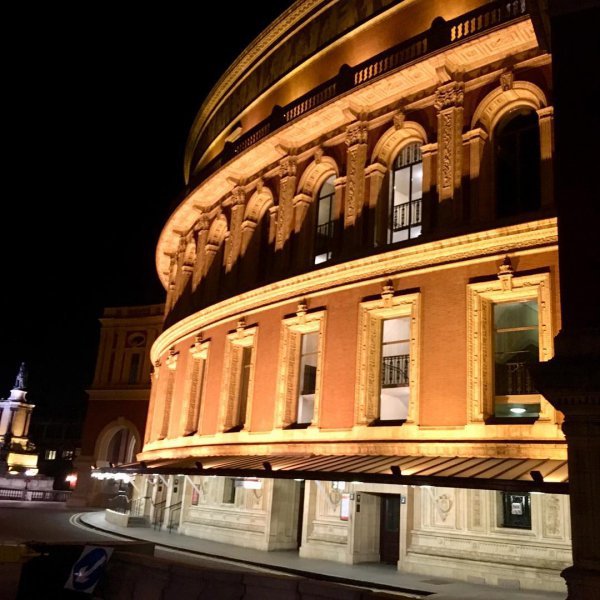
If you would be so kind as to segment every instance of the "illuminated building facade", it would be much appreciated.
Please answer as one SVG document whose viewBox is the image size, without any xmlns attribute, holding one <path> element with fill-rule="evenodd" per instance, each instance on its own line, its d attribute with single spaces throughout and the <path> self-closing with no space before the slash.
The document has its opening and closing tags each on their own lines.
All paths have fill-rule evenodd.
<svg viewBox="0 0 600 600">
<path fill-rule="evenodd" d="M 109 498 L 114 495 L 113 485 L 107 482 L 91 480 L 90 470 L 132 461 L 141 448 L 149 397 L 151 363 L 148 351 L 161 331 L 164 307 L 161 303 L 156 305 L 105 308 L 101 320 L 100 340 L 93 383 L 88 392 L 89 398 L 82 438 L 82 450 L 75 463 L 78 478 L 77 485 L 68 503 L 73 506 L 104 506 Z"/>
<path fill-rule="evenodd" d="M 188 194 L 167 222 L 157 246 L 157 269 L 167 292 L 165 328 L 152 347 L 153 381 L 143 450 L 138 456 L 138 502 L 142 514 L 189 535 L 263 549 L 299 548 L 300 555 L 352 563 L 378 561 L 398 564 L 398 569 L 533 589 L 563 590 L 560 571 L 571 563 L 566 440 L 561 430 L 563 417 L 536 388 L 528 367 L 552 359 L 554 337 L 561 328 L 557 226 L 553 187 L 552 57 L 539 43 L 525 2 L 326 2 L 305 0 L 295 3 L 251 44 L 219 81 L 203 105 L 190 133 L 185 162 Z"/>
</svg>

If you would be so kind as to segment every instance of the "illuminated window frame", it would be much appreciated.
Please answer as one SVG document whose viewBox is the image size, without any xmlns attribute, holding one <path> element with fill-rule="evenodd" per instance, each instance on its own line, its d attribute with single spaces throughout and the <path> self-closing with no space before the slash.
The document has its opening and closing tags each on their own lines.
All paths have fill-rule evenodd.
<svg viewBox="0 0 600 600">
<path fill-rule="evenodd" d="M 301 354 L 301 342 L 303 334 L 319 332 L 319 337 L 313 420 L 309 427 L 319 427 L 320 395 L 323 367 L 325 328 L 325 311 L 306 313 L 306 306 L 300 305 L 296 316 L 283 320 L 281 333 L 279 366 L 278 370 L 279 374 L 277 400 L 276 428 L 287 428 L 297 423 L 297 409 L 300 383 L 299 378 L 299 373 Z"/>
<path fill-rule="evenodd" d="M 190 355 L 188 366 L 188 380 L 182 413 L 182 423 L 181 425 L 184 436 L 196 434 L 199 431 L 204 407 L 204 398 L 206 390 L 206 379 L 208 364 L 208 358 L 210 341 L 204 341 L 199 338 L 197 338 L 189 349 Z"/>
<path fill-rule="evenodd" d="M 242 428 L 245 432 L 250 430 L 250 420 L 252 413 L 252 406 L 256 355 L 257 327 L 246 328 L 241 321 L 235 331 L 227 336 L 224 360 L 224 369 L 221 402 L 220 430 L 226 432 L 231 431 L 241 424 L 234 422 L 238 409 L 238 404 L 240 400 L 240 391 L 242 358 L 244 348 L 252 348 L 244 424 Z"/>
<path fill-rule="evenodd" d="M 418 417 L 420 336 L 420 308 L 421 296 L 420 292 L 409 294 L 395 295 L 391 291 L 382 293 L 382 299 L 360 303 L 359 311 L 359 341 L 357 352 L 356 404 L 355 411 L 357 425 L 367 426 L 379 420 L 381 390 L 380 381 L 382 346 L 381 340 L 383 321 L 396 318 L 410 317 L 409 402 L 406 423 L 418 423 Z M 390 422 L 391 426 L 396 422 Z M 386 425 L 384 420 L 381 424 Z"/>
<path fill-rule="evenodd" d="M 533 300 L 538 301 L 538 325 L 540 361 L 547 361 L 553 356 L 552 298 L 550 284 L 550 274 L 546 273 L 517 276 L 499 274 L 499 279 L 467 285 L 467 346 L 469 423 L 493 421 L 495 410 L 495 399 L 493 383 L 494 362 L 493 349 L 493 305 L 500 303 Z M 540 412 L 537 421 L 544 422 L 556 422 L 556 411 L 540 393 Z"/>
</svg>

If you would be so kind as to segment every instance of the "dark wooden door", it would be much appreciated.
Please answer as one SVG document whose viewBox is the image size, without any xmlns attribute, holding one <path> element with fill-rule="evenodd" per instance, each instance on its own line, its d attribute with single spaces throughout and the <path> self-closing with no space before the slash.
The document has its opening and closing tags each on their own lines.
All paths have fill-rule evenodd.
<svg viewBox="0 0 600 600">
<path fill-rule="evenodd" d="M 390 564 L 396 564 L 399 559 L 400 509 L 400 495 L 381 495 L 380 525 L 380 562 Z"/>
</svg>

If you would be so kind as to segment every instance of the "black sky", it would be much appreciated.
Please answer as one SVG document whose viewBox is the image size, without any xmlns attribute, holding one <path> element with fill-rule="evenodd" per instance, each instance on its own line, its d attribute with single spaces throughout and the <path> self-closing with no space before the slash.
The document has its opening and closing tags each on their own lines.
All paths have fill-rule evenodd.
<svg viewBox="0 0 600 600">
<path fill-rule="evenodd" d="M 196 112 L 212 85 L 243 49 L 270 22 L 292 3 L 288 0 L 271 0 L 258 3 L 212 3 L 209 13 L 165 4 L 154 10 L 140 3 L 138 9 L 85 3 L 85 11 L 56 7 L 18 9 L 4 25 L 11 34 L 1 43 L 5 61 L 3 76 L 4 102 L 2 144 L 4 152 L 2 242 L 2 309 L 0 325 L 0 397 L 8 395 L 21 360 L 28 361 L 30 398 L 43 413 L 70 411 L 82 402 L 82 393 L 92 380 L 98 337 L 98 320 L 103 307 L 162 302 L 165 297 L 154 268 L 155 243 L 183 185 L 182 168 L 185 141 Z M 216 45 L 208 37 L 207 32 L 221 39 Z"/>
</svg>

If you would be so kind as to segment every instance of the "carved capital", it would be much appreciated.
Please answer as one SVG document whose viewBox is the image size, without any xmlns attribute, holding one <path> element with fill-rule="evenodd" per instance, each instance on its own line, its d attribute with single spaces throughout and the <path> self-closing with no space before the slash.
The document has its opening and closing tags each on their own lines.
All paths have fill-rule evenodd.
<svg viewBox="0 0 600 600">
<path fill-rule="evenodd" d="M 281 178 L 292 177 L 296 175 L 297 169 L 297 159 L 292 156 L 287 156 L 280 160 L 279 167 L 279 174 Z"/>
<path fill-rule="evenodd" d="M 194 231 L 199 232 L 199 231 L 208 230 L 210 227 L 210 221 L 207 215 L 205 214 L 201 214 L 194 226 Z"/>
<path fill-rule="evenodd" d="M 367 123 L 363 121 L 359 121 L 349 125 L 346 130 L 346 137 L 345 142 L 348 147 L 353 146 L 357 144 L 366 144 L 368 135 Z"/>
<path fill-rule="evenodd" d="M 464 97 L 464 83 L 452 82 L 450 83 L 439 87 L 436 91 L 436 95 L 434 105 L 437 110 L 440 111 L 447 108 L 462 106 Z"/>
<path fill-rule="evenodd" d="M 236 186 L 232 191 L 231 200 L 231 204 L 233 207 L 238 206 L 243 206 L 245 203 L 245 192 L 244 188 L 240 186 Z"/>
<path fill-rule="evenodd" d="M 177 352 L 173 349 L 169 350 L 169 354 L 166 359 L 166 365 L 168 369 L 172 371 L 176 369 L 179 353 Z"/>
</svg>

